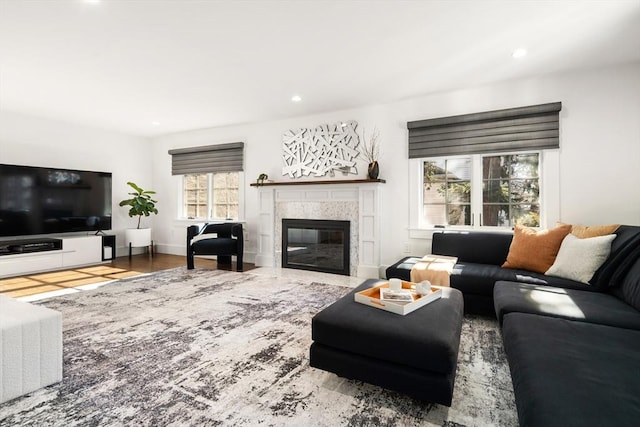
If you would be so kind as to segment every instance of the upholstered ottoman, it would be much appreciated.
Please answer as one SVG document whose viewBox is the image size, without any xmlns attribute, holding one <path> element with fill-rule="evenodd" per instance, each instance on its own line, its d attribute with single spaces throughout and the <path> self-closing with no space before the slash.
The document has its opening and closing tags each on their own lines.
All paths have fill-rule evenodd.
<svg viewBox="0 0 640 427">
<path fill-rule="evenodd" d="M 54 310 L 18 301 L 12 298 L 0 295 L 0 403 L 7 401 L 51 384 L 61 381 L 62 377 L 62 314 Z"/>
<path fill-rule="evenodd" d="M 442 298 L 404 316 L 367 306 L 354 301 L 354 294 L 381 282 L 375 279 L 369 279 L 351 292 L 314 316 L 312 320 L 312 335 L 313 343 L 310 350 L 310 365 L 344 377 L 363 381 L 406 394 L 421 400 L 451 405 L 455 378 L 463 312 L 463 296 L 457 289 L 444 288 Z"/>
</svg>

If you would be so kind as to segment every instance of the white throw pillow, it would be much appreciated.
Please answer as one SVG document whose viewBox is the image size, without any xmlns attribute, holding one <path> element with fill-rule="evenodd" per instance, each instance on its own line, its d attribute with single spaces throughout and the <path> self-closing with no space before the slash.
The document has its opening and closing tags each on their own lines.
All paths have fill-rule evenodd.
<svg viewBox="0 0 640 427">
<path fill-rule="evenodd" d="M 616 238 L 616 234 L 581 239 L 569 233 L 563 240 L 556 258 L 552 266 L 547 270 L 545 274 L 581 282 L 588 284 L 592 277 L 599 267 L 603 264 L 610 254 L 611 246 L 612 241 Z"/>
</svg>

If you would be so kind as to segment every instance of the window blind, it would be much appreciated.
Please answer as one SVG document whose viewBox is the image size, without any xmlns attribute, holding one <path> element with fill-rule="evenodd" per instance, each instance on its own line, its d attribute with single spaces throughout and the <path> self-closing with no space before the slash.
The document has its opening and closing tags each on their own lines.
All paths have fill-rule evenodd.
<svg viewBox="0 0 640 427">
<path fill-rule="evenodd" d="M 559 112 L 562 107 L 561 102 L 551 103 L 455 116 L 417 121 L 407 122 L 409 137 L 409 158 L 435 157 L 449 155 L 474 154 L 496 152 L 559 148 Z"/>
<path fill-rule="evenodd" d="M 172 157 L 172 175 L 180 175 L 202 173 L 229 172 L 243 171 L 243 154 L 244 142 L 231 143 L 214 145 L 170 150 L 168 152 Z"/>
</svg>

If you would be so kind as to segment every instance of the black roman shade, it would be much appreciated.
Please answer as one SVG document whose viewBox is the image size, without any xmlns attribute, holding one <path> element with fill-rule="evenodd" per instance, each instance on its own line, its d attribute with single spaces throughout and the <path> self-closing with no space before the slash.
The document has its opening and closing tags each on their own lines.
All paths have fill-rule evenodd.
<svg viewBox="0 0 640 427">
<path fill-rule="evenodd" d="M 408 122 L 407 126 L 409 135 L 409 158 L 436 157 L 440 156 L 512 151 L 548 149 L 559 148 L 559 112 L 562 107 L 561 102 L 551 103 L 455 116 Z"/>
<path fill-rule="evenodd" d="M 172 175 L 179 175 L 203 173 L 228 172 L 235 172 L 243 170 L 243 154 L 244 142 L 231 143 L 214 145 L 170 150 L 168 152 L 172 157 Z"/>
</svg>

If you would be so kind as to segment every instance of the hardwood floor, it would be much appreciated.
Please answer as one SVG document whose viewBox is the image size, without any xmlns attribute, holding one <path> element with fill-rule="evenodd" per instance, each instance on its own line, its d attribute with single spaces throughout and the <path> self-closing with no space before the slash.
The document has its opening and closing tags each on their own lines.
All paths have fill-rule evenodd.
<svg viewBox="0 0 640 427">
<path fill-rule="evenodd" d="M 72 288 L 80 288 L 110 281 L 182 266 L 186 266 L 186 257 L 182 256 L 155 253 L 153 257 L 147 254 L 135 255 L 130 258 L 126 256 L 117 258 L 111 262 L 97 265 L 66 270 L 43 273 L 0 279 L 0 294 L 10 296 L 15 298 L 32 296 L 49 292 L 62 291 Z M 196 268 L 203 268 L 214 269 L 218 268 L 216 261 L 202 258 L 196 258 L 195 263 Z M 244 271 L 255 269 L 255 265 L 244 262 L 243 265 Z M 231 266 L 220 266 L 220 269 L 233 270 L 237 269 L 234 261 Z"/>
</svg>

